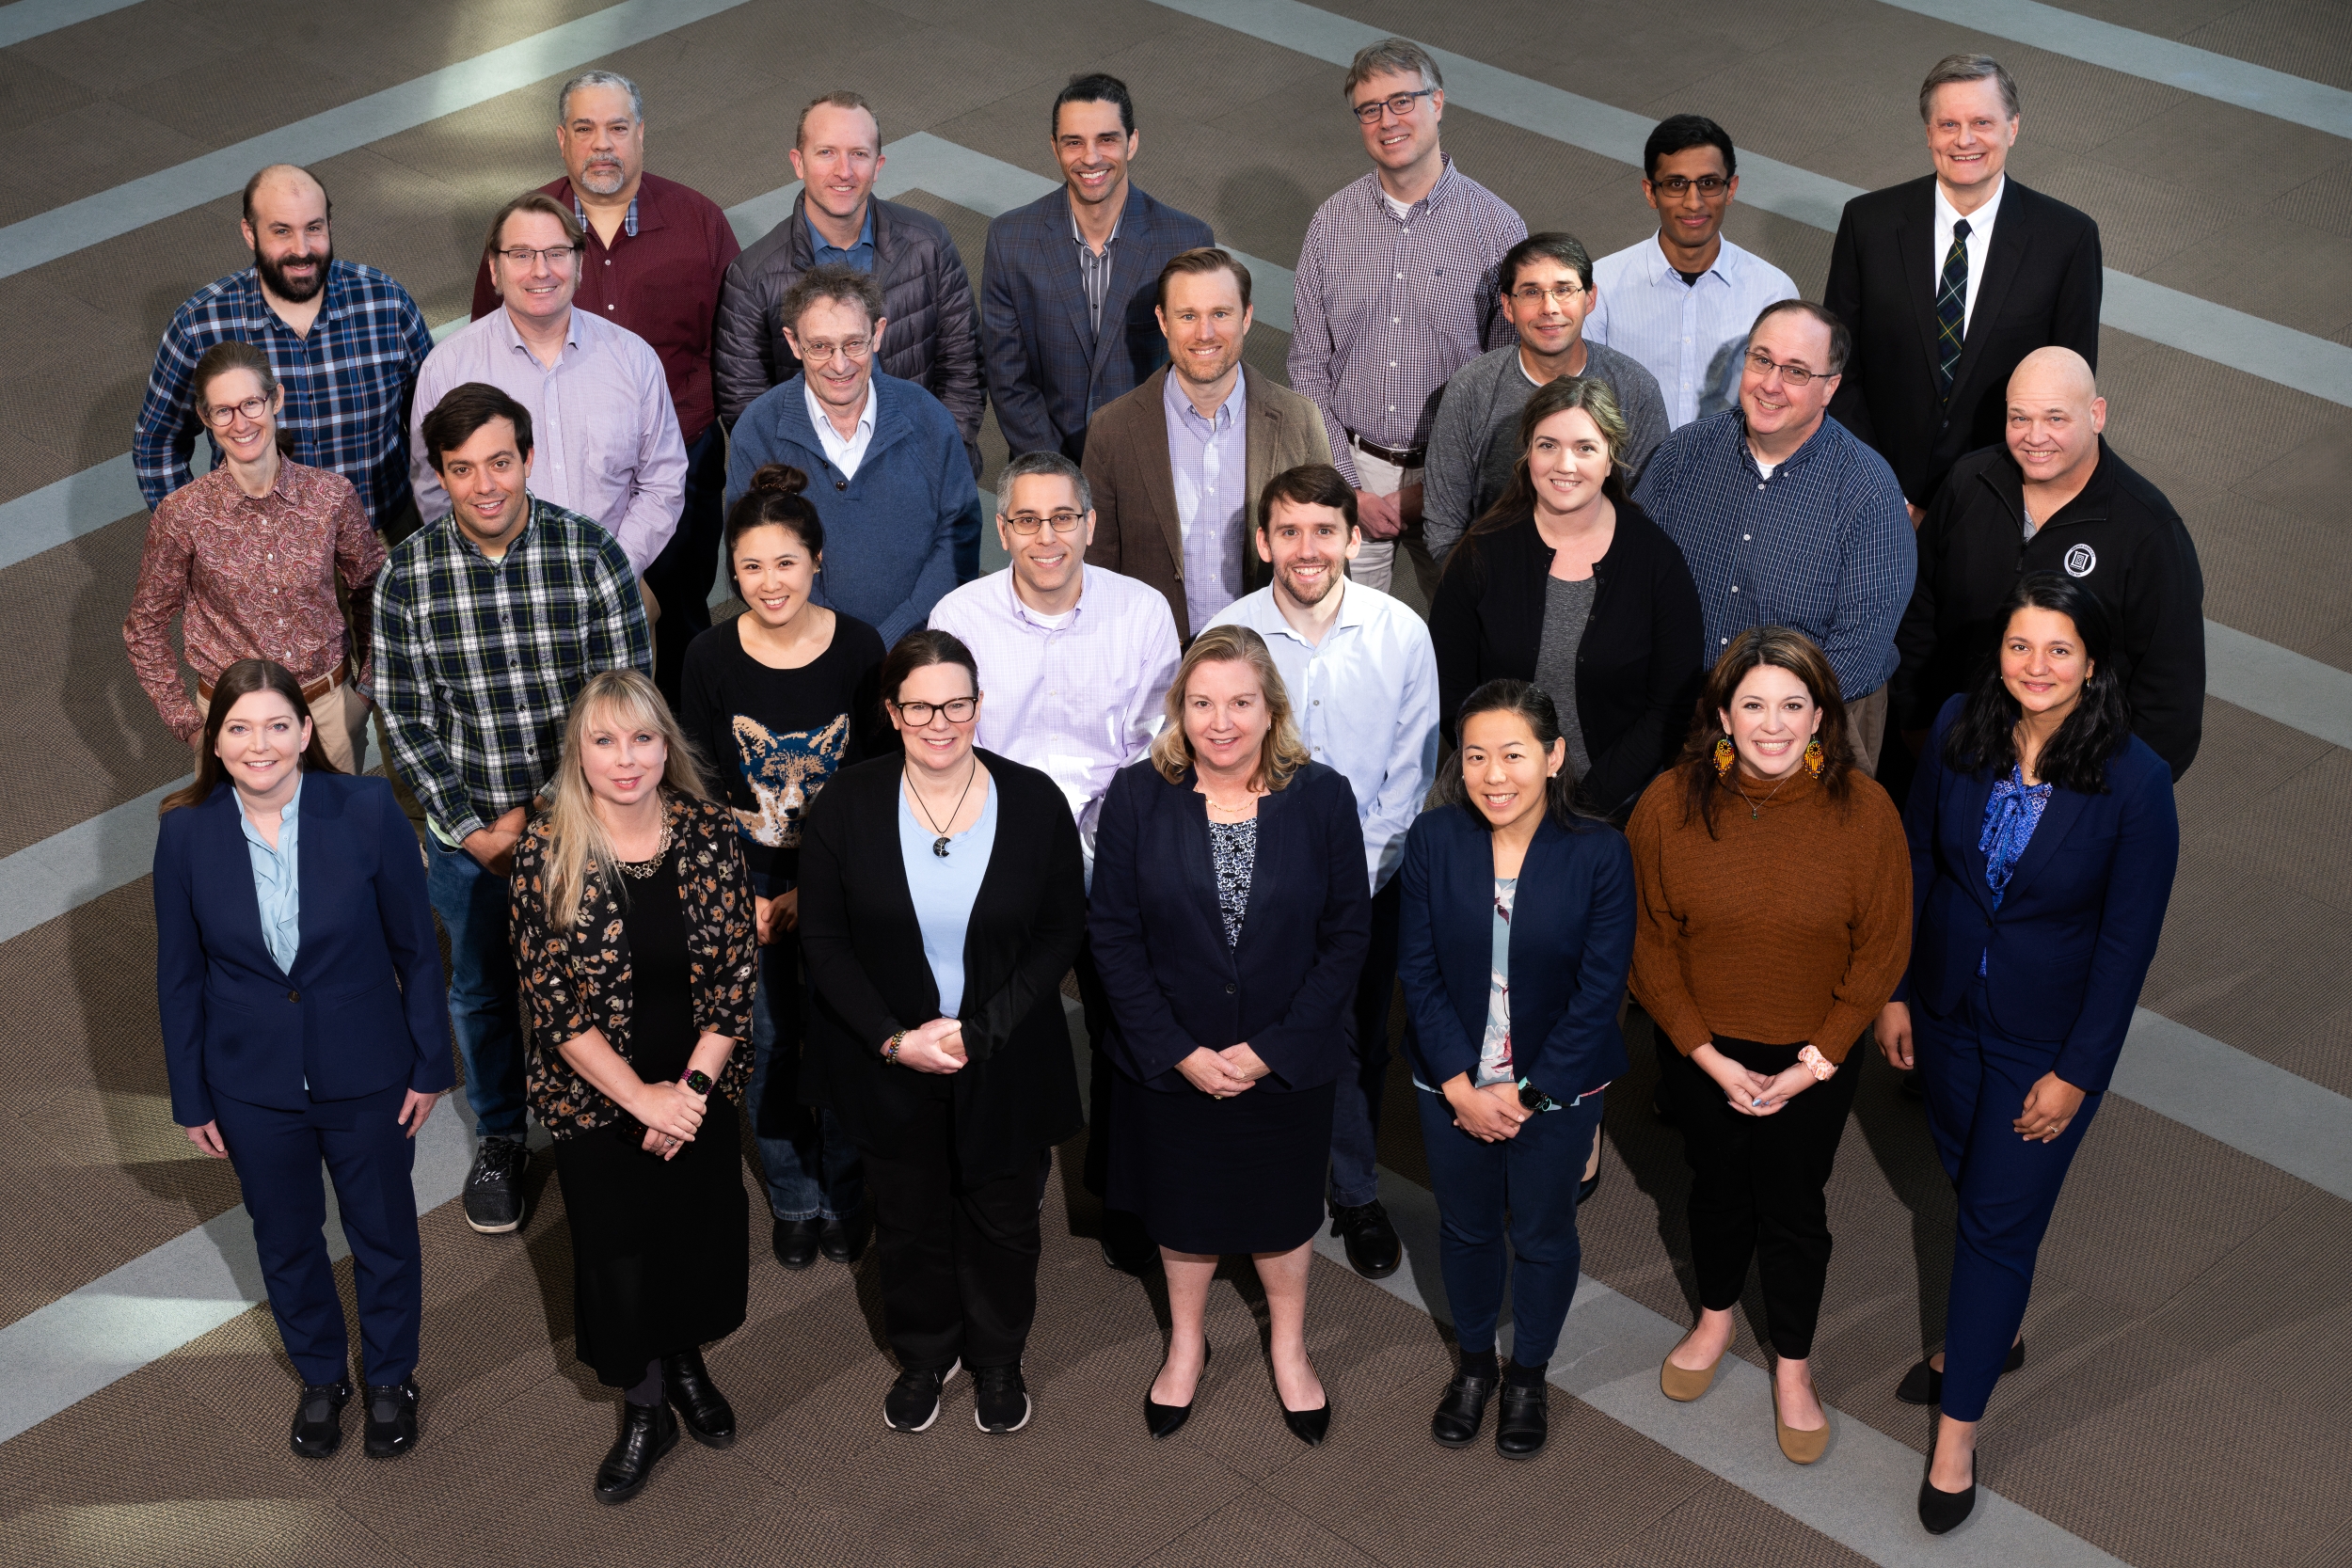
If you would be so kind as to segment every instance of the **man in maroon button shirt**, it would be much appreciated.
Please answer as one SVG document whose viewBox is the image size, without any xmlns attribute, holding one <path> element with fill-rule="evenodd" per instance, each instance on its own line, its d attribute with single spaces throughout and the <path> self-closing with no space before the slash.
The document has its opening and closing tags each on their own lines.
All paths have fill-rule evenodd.
<svg viewBox="0 0 2352 1568">
<path fill-rule="evenodd" d="M 568 173 L 540 188 L 572 204 L 587 237 L 573 307 L 614 323 L 647 340 L 662 361 L 689 461 L 683 513 L 672 540 L 644 574 L 659 613 L 655 628 L 657 683 L 675 707 L 686 646 L 709 622 L 707 597 L 713 584 L 722 532 L 725 458 L 724 437 L 716 418 L 711 364 L 712 337 L 722 282 L 740 247 L 723 211 L 706 196 L 644 170 L 644 123 L 642 96 L 628 77 L 593 70 L 568 80 L 560 93 L 557 145 Z M 485 260 L 476 280 L 471 313 L 477 320 L 501 306 Z"/>
</svg>

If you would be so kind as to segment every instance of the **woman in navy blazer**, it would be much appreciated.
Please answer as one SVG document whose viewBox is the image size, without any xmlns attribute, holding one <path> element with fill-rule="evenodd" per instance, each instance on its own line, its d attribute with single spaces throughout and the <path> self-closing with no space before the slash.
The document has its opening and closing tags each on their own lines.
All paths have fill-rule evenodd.
<svg viewBox="0 0 2352 1568">
<path fill-rule="evenodd" d="M 1248 627 L 1216 626 L 1195 639 L 1167 695 L 1167 723 L 1147 758 L 1115 776 L 1099 817 L 1089 939 L 1111 1005 L 1113 1083 L 1109 1206 L 1139 1214 L 1161 1249 L 1172 1318 L 1169 1354 L 1146 1401 L 1147 1429 L 1163 1438 L 1184 1425 L 1209 1353 L 1202 1325 L 1208 1287 L 1220 1255 L 1250 1253 L 1267 1297 L 1274 1376 L 1286 1425 L 1307 1444 L 1323 1441 L 1330 1407 L 1304 1350 L 1305 1292 L 1312 1237 L 1320 1227 L 1336 1082 L 1355 1063 L 1348 1021 L 1370 934 L 1370 906 L 1354 794 L 1343 775 L 1309 758 L 1265 642 Z"/>
<path fill-rule="evenodd" d="M 344 1318 L 325 1238 L 321 1160 L 330 1172 L 354 1260 L 365 1368 L 367 1452 L 388 1458 L 415 1447 L 421 1261 L 411 1178 L 415 1135 L 454 1077 L 443 974 L 417 838 L 386 780 L 335 773 L 317 739 L 298 682 L 278 664 L 252 658 L 232 664 L 215 683 L 196 782 L 165 800 L 154 863 L 158 998 L 174 1117 L 204 1153 L 231 1160 L 249 1212 L 274 1318 L 304 1386 L 290 1436 L 296 1454 L 325 1459 L 341 1445 L 341 1412 L 352 1394 Z"/>
<path fill-rule="evenodd" d="M 1904 989 L 1881 1015 L 1876 1036 L 1890 1063 L 1919 1069 L 1936 1147 L 1960 1197 L 1945 1353 L 1912 1369 L 1898 1397 L 1943 1408 L 1918 1505 L 1923 1525 L 1939 1534 L 1965 1519 L 1974 1503 L 1976 1430 L 1997 1376 L 2022 1363 L 2021 1328 L 2039 1247 L 2069 1164 L 2108 1085 L 2159 938 L 2179 853 L 2178 825 L 2169 767 L 2132 732 L 2105 606 L 2082 584 L 2050 572 L 2023 577 L 2003 608 L 1997 660 L 1974 691 L 1946 703 L 1931 736 L 1905 812 L 1915 901 L 1914 948 Z"/>
<path fill-rule="evenodd" d="M 1405 846 L 1398 970 L 1414 1027 L 1406 1036 L 1440 1228 L 1439 1259 L 1460 1346 L 1460 1365 L 1430 1424 L 1433 1439 L 1453 1448 L 1475 1441 L 1488 1399 L 1503 1382 L 1496 1447 L 1504 1458 L 1532 1459 L 1548 1441 L 1548 1366 L 1573 1298 L 1581 1258 L 1576 1224 L 1579 1180 L 1602 1112 L 1602 1088 L 1629 1065 L 1616 1017 L 1630 960 L 1637 898 L 1627 840 L 1604 824 L 1578 819 L 1570 804 L 1577 784 L 1553 699 L 1530 682 L 1497 679 L 1475 689 L 1460 706 L 1458 764 L 1439 777 L 1437 806 L 1415 821 Z M 1509 1369 L 1498 1368 L 1495 1342 L 1506 1269 L 1510 1270 L 1515 1342 Z"/>
</svg>

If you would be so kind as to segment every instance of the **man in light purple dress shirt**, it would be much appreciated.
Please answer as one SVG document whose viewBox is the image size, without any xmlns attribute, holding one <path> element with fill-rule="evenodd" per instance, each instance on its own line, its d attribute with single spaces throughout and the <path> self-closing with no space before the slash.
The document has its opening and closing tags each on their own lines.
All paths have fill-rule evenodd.
<svg viewBox="0 0 2352 1568">
<path fill-rule="evenodd" d="M 1189 626 L 1203 626 L 1246 591 L 1241 542 L 1245 536 L 1247 383 L 1238 372 L 1238 344 L 1229 388 L 1206 415 L 1197 401 L 1207 388 L 1179 373 L 1167 376 L 1163 385 L 1172 483 L 1180 520 L 1184 585 Z"/>
<path fill-rule="evenodd" d="M 660 356 L 644 338 L 572 307 L 585 238 L 569 204 L 534 190 L 510 201 L 494 221 L 485 248 L 502 307 L 458 331 L 432 351 L 420 372 L 412 410 L 411 454 L 422 453 L 421 422 L 450 389 L 468 383 L 488 383 L 515 398 L 531 413 L 535 443 L 532 494 L 600 523 L 619 542 L 640 578 L 675 531 L 684 501 L 687 453 Z M 431 465 L 412 454 L 412 481 L 422 518 L 429 522 L 449 514 L 451 504 Z"/>
<path fill-rule="evenodd" d="M 1097 522 L 1089 484 L 1076 465 L 1057 452 L 1039 451 L 1013 458 L 1000 476 L 996 528 L 1011 565 L 953 590 L 935 605 L 928 625 L 961 639 L 976 657 L 982 703 L 975 743 L 1043 771 L 1061 784 L 1077 820 L 1090 875 L 1096 817 L 1114 774 L 1142 758 L 1165 717 L 1165 699 L 1180 660 L 1173 613 L 1160 590 L 1083 560 Z M 1089 1035 L 1094 1043 L 1091 1087 L 1105 1093 L 1115 1075 L 1102 1048 L 1110 1010 L 1089 951 L 1082 947 L 1075 964 Z M 1136 1215 L 1110 1211 L 1102 1242 L 1106 1263 L 1132 1271 L 1157 1255 Z M 1086 1180 L 1090 1191 L 1104 1193 L 1108 1144 L 1104 1101 L 1094 1098 Z M 1231 443 L 1234 484 L 1240 484 L 1241 437 L 1237 429 Z"/>
</svg>

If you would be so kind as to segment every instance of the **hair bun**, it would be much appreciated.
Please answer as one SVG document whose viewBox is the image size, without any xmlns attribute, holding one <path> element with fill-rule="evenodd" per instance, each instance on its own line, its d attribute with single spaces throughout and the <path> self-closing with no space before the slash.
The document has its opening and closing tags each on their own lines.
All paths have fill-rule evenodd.
<svg viewBox="0 0 2352 1568">
<path fill-rule="evenodd" d="M 803 471 L 787 464 L 772 463 L 764 465 L 755 471 L 750 482 L 748 494 L 756 495 L 772 494 L 787 496 L 801 495 L 806 488 L 809 480 Z"/>
</svg>

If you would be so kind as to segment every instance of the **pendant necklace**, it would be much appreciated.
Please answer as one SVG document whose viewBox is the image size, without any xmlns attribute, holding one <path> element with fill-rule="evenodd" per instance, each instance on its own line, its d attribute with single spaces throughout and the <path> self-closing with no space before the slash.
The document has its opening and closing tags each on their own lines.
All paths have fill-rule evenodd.
<svg viewBox="0 0 2352 1568">
<path fill-rule="evenodd" d="M 938 858 L 948 858 L 950 838 L 933 818 L 909 771 L 905 776 L 909 790 L 918 807 L 922 811 L 927 823 L 937 835 L 931 847 L 932 853 Z M 953 822 L 977 775 L 977 759 L 976 753 L 972 758 L 966 783 L 950 813 L 949 822 Z"/>
<path fill-rule="evenodd" d="M 1793 769 L 1790 774 L 1785 775 L 1770 793 L 1759 802 L 1747 796 L 1743 787 L 1739 784 L 1735 776 L 1734 783 L 1735 789 L 1751 807 L 1752 819 L 1760 819 L 1762 804 L 1768 804 L 1794 773 Z"/>
</svg>

